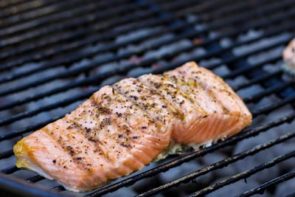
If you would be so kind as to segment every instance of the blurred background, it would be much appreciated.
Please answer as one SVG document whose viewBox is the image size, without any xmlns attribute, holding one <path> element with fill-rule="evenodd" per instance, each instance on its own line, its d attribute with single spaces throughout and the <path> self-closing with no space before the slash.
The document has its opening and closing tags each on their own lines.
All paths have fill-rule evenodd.
<svg viewBox="0 0 295 197">
<path fill-rule="evenodd" d="M 284 63 L 281 56 L 283 49 L 294 36 L 295 0 L 247 0 L 243 1 L 225 0 L 187 0 L 183 1 L 171 0 L 111 0 L 107 1 L 83 0 L 60 1 L 56 0 L 0 0 L 0 171 L 0 186 L 3 196 L 8 195 L 7 191 L 24 196 L 59 196 L 63 195 L 78 196 L 90 195 L 121 196 L 149 195 L 164 196 L 253 196 L 279 196 L 294 195 L 295 190 L 294 167 L 295 135 L 294 106 L 295 94 L 293 77 L 283 72 L 281 68 Z M 160 162 L 154 162 L 139 172 L 115 181 L 92 192 L 75 194 L 67 191 L 55 181 L 50 181 L 30 171 L 16 168 L 12 148 L 17 140 L 35 130 L 61 117 L 73 109 L 101 87 L 127 77 L 135 77 L 148 73 L 160 73 L 177 67 L 190 60 L 195 61 L 224 78 L 244 100 L 254 115 L 254 124 L 237 136 L 221 142 L 216 142 L 210 147 L 204 147 L 199 151 L 190 151 L 182 155 L 172 156 Z"/>
</svg>

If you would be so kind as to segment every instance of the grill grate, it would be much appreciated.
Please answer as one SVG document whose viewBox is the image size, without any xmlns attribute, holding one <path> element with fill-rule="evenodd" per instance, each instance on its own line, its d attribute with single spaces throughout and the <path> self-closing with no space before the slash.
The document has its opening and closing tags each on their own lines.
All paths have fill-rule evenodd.
<svg viewBox="0 0 295 197">
<path fill-rule="evenodd" d="M 286 162 L 292 162 L 295 155 L 293 142 L 295 134 L 291 129 L 295 122 L 295 97 L 294 80 L 283 73 L 280 68 L 282 64 L 281 55 L 282 49 L 294 35 L 295 0 L 283 0 L 279 2 L 274 0 L 247 1 L 215 0 L 208 1 L 192 0 L 183 1 L 143 0 L 78 1 L 34 0 L 30 1 L 15 0 L 0 2 L 0 47 L 1 51 L 0 58 L 0 188 L 27 195 L 49 196 L 72 195 L 80 196 L 119 195 L 131 195 L 148 196 L 156 194 L 160 196 L 179 196 L 183 195 L 202 196 L 219 196 L 228 188 L 237 185 L 236 195 L 251 196 L 255 194 L 272 195 L 281 195 L 282 182 L 294 185 L 294 173 Z M 56 182 L 47 180 L 33 172 L 17 169 L 14 165 L 15 160 L 12 150 L 13 144 L 23 136 L 63 116 L 105 84 L 111 84 L 122 78 L 139 76 L 145 73 L 158 73 L 175 68 L 190 60 L 196 61 L 220 75 L 241 95 L 254 115 L 254 124 L 239 134 L 196 151 L 173 157 L 151 164 L 139 172 L 112 182 L 92 192 L 75 194 L 66 190 Z M 254 177 L 266 171 L 277 169 L 276 173 L 261 180 Z M 271 154 L 271 157 L 256 161 L 260 154 Z M 207 162 L 212 155 L 218 155 L 220 159 Z M 245 168 L 249 159 L 253 160 L 249 168 Z M 181 172 L 179 176 L 172 176 L 177 170 Z M 185 165 L 192 166 L 187 170 L 183 170 Z M 239 162 L 244 162 L 243 167 L 239 166 Z M 246 183 L 240 182 L 247 179 Z"/>
</svg>

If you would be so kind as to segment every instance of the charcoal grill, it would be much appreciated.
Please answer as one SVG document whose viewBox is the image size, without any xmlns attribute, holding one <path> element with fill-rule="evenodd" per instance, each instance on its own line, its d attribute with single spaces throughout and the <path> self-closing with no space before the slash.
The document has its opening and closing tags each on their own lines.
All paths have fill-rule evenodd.
<svg viewBox="0 0 295 197">
<path fill-rule="evenodd" d="M 294 138 L 295 134 L 295 79 L 281 71 L 282 63 L 281 54 L 284 47 L 294 36 L 295 0 L 249 0 L 245 1 L 223 0 L 212 0 L 208 1 L 194 0 L 181 1 L 149 0 L 112 0 L 108 1 L 78 0 L 67 1 L 47 0 L 13 0 L 0 2 L 0 168 L 0 190 L 28 196 L 130 196 L 134 195 L 145 196 L 220 196 L 225 195 L 250 196 L 258 194 L 265 196 L 278 195 L 295 195 L 294 191 L 285 188 L 295 188 L 294 158 L 295 154 Z M 125 77 L 135 77 L 147 73 L 161 73 L 193 59 L 223 77 L 243 98 L 254 115 L 253 125 L 234 137 L 217 142 L 209 146 L 177 156 L 172 156 L 162 161 L 153 163 L 138 172 L 114 181 L 91 192 L 83 193 L 75 193 L 67 191 L 55 181 L 48 180 L 32 172 L 16 168 L 12 148 L 17 140 L 35 130 L 65 115 L 102 86 L 113 83 Z"/>
</svg>

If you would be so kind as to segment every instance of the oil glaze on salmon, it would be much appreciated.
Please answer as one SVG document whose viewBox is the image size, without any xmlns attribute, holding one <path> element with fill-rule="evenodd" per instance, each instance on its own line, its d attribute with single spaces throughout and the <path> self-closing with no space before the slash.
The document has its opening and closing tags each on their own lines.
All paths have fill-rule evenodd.
<svg viewBox="0 0 295 197">
<path fill-rule="evenodd" d="M 243 102 L 223 80 L 206 69 L 199 67 L 192 61 L 178 68 L 160 75 L 144 75 L 138 78 L 129 78 L 118 82 L 112 86 L 106 86 L 95 93 L 75 110 L 61 119 L 49 124 L 19 141 L 14 147 L 14 152 L 17 159 L 17 167 L 30 169 L 48 178 L 56 180 L 68 189 L 74 191 L 88 191 L 96 188 L 115 178 L 127 175 L 142 168 L 147 164 L 153 161 L 175 143 L 184 145 L 201 144 L 236 134 L 251 123 L 252 117 L 249 111 Z"/>
</svg>

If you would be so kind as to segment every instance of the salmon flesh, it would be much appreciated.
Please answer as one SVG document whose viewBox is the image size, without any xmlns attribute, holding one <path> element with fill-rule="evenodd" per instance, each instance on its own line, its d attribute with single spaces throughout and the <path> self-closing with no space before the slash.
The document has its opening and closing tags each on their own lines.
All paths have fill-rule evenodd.
<svg viewBox="0 0 295 197">
<path fill-rule="evenodd" d="M 295 37 L 288 45 L 283 52 L 283 58 L 285 62 L 285 64 L 283 66 L 284 70 L 291 74 L 291 75 L 295 76 Z"/>
</svg>

